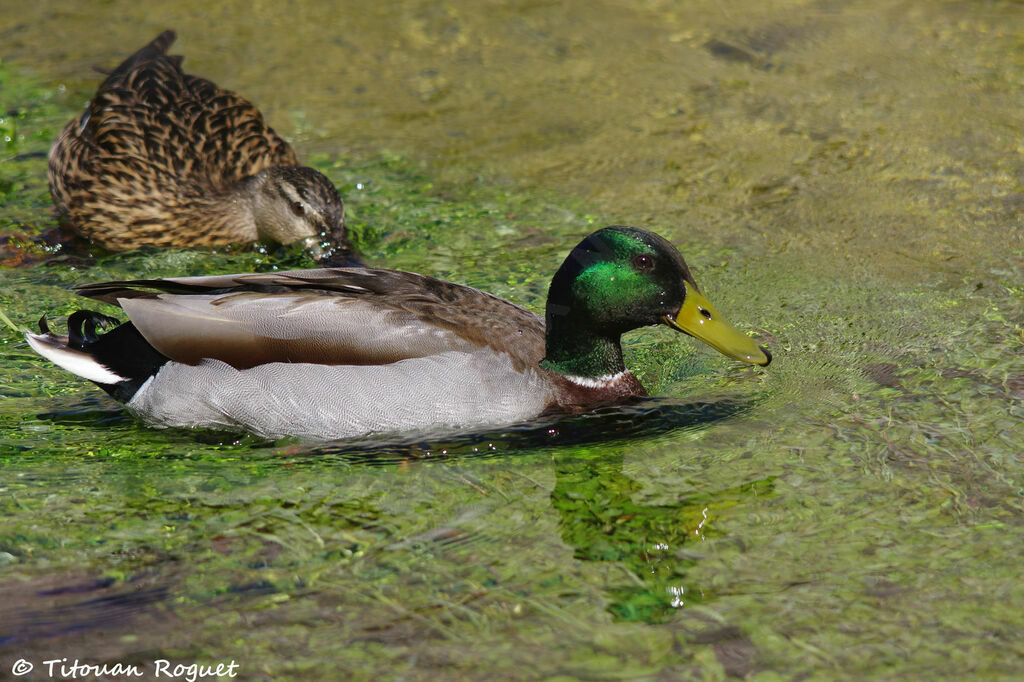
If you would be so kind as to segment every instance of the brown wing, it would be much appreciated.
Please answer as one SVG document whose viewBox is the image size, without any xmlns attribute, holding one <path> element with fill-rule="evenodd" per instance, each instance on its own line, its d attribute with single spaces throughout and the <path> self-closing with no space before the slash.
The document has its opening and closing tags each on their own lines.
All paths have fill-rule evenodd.
<svg viewBox="0 0 1024 682">
<path fill-rule="evenodd" d="M 273 129 L 266 125 L 260 112 L 250 103 L 232 92 L 219 88 L 210 81 L 194 76 L 184 75 L 185 85 L 190 96 L 182 99 L 182 109 L 189 122 L 189 136 L 193 144 L 194 155 L 203 162 L 202 171 L 210 184 L 219 186 L 226 182 L 233 182 L 255 174 L 271 166 L 296 166 L 300 163 L 293 150 Z"/>
<path fill-rule="evenodd" d="M 176 360 L 193 363 L 204 357 L 216 358 L 240 368 L 276 361 L 334 364 L 380 364 L 447 351 L 487 346 L 509 355 L 518 368 L 536 366 L 544 356 L 543 322 L 535 315 L 511 303 L 472 288 L 416 274 L 395 271 L 352 268 L 111 282 L 80 287 L 81 295 L 123 307 L 136 327 L 158 350 Z"/>
</svg>

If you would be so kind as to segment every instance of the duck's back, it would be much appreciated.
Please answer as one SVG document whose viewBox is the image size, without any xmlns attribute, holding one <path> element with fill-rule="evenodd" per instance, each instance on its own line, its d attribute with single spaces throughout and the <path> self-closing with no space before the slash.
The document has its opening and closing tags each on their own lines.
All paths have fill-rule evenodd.
<svg viewBox="0 0 1024 682">
<path fill-rule="evenodd" d="M 199 219 L 210 201 L 234 184 L 269 167 L 298 165 L 298 158 L 284 140 L 266 125 L 259 111 L 247 101 L 205 79 L 183 73 L 180 57 L 166 54 L 175 34 L 167 30 L 118 66 L 103 82 L 84 113 L 66 126 L 50 151 L 49 173 L 51 189 L 60 217 L 75 229 L 107 248 L 122 249 L 135 238 L 152 245 L 180 243 L 176 229 Z M 218 227 L 216 215 L 209 215 L 205 228 L 189 235 L 190 244 L 232 242 L 228 226 Z M 124 226 L 121 232 L 110 233 L 112 221 Z"/>
</svg>

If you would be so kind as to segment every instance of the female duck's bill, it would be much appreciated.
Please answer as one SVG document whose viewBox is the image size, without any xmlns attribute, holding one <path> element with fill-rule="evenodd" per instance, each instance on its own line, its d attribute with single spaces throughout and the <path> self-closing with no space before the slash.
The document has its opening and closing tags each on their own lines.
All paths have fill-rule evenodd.
<svg viewBox="0 0 1024 682">
<path fill-rule="evenodd" d="M 544 320 L 518 306 L 472 288 L 408 272 L 350 268 L 111 282 L 83 286 L 79 294 L 122 307 L 130 320 L 100 334 L 116 320 L 92 311 L 79 311 L 68 318 L 69 335 L 60 337 L 41 325 L 42 334 L 28 334 L 31 348 L 65 369 L 94 382 L 151 425 L 246 430 L 268 439 L 289 436 L 318 440 L 356 437 L 376 432 L 476 428 L 525 421 L 549 411 L 573 412 L 647 395 L 641 383 L 624 367 L 620 334 L 642 326 L 663 323 L 705 341 L 728 356 L 756 365 L 768 365 L 772 356 L 725 322 L 699 291 L 679 252 L 665 239 L 643 229 L 615 226 L 594 232 L 574 248 L 551 281 Z"/>
</svg>

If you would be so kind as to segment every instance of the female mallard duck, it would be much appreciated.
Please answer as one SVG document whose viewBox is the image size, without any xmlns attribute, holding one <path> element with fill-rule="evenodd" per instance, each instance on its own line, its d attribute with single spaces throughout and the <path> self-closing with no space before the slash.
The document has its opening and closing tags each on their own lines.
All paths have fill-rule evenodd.
<svg viewBox="0 0 1024 682">
<path fill-rule="evenodd" d="M 511 303 L 472 288 L 408 272 L 355 268 L 111 282 L 82 286 L 80 294 L 122 307 L 131 320 L 99 336 L 96 331 L 118 321 L 92 311 L 79 311 L 68 318 L 69 336 L 52 335 L 42 319 L 41 334 L 26 335 L 31 348 L 56 364 L 95 383 L 152 425 L 245 429 L 264 437 L 345 438 L 383 431 L 504 424 L 529 419 L 551 409 L 575 410 L 646 395 L 639 381 L 623 365 L 620 334 L 642 326 L 662 323 L 700 339 L 728 356 L 751 364 L 768 365 L 772 356 L 726 322 L 699 291 L 680 253 L 664 238 L 642 229 L 614 226 L 594 232 L 574 248 L 555 275 L 549 288 L 545 320 Z"/>
<path fill-rule="evenodd" d="M 49 152 L 49 185 L 61 222 L 106 249 L 121 251 L 144 246 L 210 246 L 259 240 L 285 244 L 303 240 L 318 257 L 325 248 L 339 250 L 349 249 L 345 234 L 342 199 L 328 178 L 312 168 L 302 167 L 290 146 L 265 124 L 260 112 L 249 102 L 207 80 L 182 72 L 181 57 L 166 54 L 176 35 L 166 30 L 118 66 L 103 82 L 85 111 L 66 126 Z"/>
</svg>

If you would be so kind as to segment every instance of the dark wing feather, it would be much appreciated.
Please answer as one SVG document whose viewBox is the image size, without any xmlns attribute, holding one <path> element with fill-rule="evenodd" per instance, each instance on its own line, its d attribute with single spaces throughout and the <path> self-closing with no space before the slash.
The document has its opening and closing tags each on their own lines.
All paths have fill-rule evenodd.
<svg viewBox="0 0 1024 682">
<path fill-rule="evenodd" d="M 119 66 L 109 73 L 107 81 L 115 81 L 139 65 L 166 56 L 167 51 L 176 39 L 176 33 L 169 29 L 162 32 L 151 41 L 123 61 Z M 181 57 L 170 57 L 171 60 L 176 60 L 180 65 Z"/>
<path fill-rule="evenodd" d="M 141 333 L 162 353 L 185 363 L 211 356 L 242 368 L 272 361 L 311 362 L 326 364 L 376 364 L 452 350 L 488 346 L 511 357 L 518 368 L 534 366 L 544 357 L 544 324 L 537 316 L 513 304 L 475 289 L 416 274 L 396 271 L 353 268 L 109 282 L 80 287 L 79 294 L 123 307 Z"/>
</svg>

